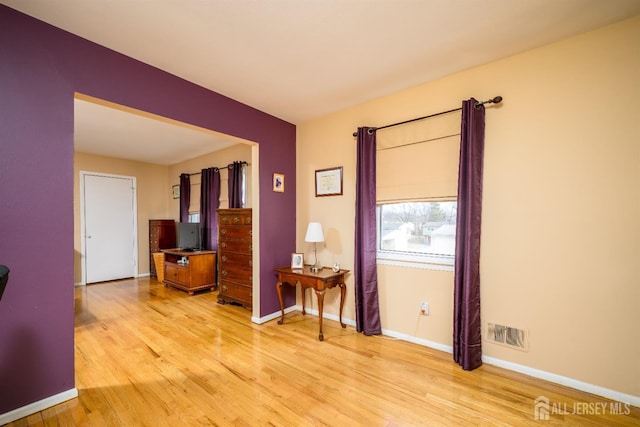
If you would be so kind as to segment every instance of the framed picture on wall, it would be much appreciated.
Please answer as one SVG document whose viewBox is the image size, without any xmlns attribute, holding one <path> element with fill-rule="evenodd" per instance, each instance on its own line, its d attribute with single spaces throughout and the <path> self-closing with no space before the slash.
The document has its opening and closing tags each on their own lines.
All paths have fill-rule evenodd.
<svg viewBox="0 0 640 427">
<path fill-rule="evenodd" d="M 172 193 L 173 199 L 179 199 L 180 197 L 180 186 L 178 185 L 173 185 L 172 188 Z"/>
<path fill-rule="evenodd" d="M 284 174 L 277 173 L 273 173 L 273 191 L 276 192 L 284 192 L 284 178 L 285 178 Z"/>
<path fill-rule="evenodd" d="M 315 192 L 316 197 L 342 195 L 343 193 L 343 167 L 332 168 L 317 170 L 315 172 Z"/>
</svg>

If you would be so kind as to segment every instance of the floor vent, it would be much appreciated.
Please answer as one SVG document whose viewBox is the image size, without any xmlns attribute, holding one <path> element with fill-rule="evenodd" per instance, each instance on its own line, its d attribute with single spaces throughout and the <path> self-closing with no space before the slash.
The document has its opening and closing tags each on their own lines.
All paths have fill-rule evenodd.
<svg viewBox="0 0 640 427">
<path fill-rule="evenodd" d="M 507 326 L 500 325 L 493 323 L 487 323 L 487 327 L 485 337 L 487 341 L 523 351 L 528 351 L 528 334 L 526 330 Z"/>
</svg>

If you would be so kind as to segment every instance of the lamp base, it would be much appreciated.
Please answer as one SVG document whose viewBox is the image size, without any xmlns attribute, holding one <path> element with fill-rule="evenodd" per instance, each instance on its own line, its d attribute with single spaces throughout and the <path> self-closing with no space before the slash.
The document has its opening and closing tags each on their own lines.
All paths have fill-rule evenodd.
<svg viewBox="0 0 640 427">
<path fill-rule="evenodd" d="M 323 268 L 321 267 L 320 267 L 313 265 L 315 266 L 311 266 L 310 269 L 312 272 L 316 273 L 321 269 Z"/>
</svg>

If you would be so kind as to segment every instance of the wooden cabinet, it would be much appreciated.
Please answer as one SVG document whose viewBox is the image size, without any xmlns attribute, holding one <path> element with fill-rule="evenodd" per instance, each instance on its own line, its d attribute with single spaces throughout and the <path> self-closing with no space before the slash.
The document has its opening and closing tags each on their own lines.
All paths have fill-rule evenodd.
<svg viewBox="0 0 640 427">
<path fill-rule="evenodd" d="M 219 286 L 218 303 L 224 304 L 228 302 L 238 303 L 250 310 L 252 306 L 252 275 L 253 271 L 252 254 L 252 209 L 219 209 L 218 214 L 218 238 Z"/>
<path fill-rule="evenodd" d="M 153 256 L 154 253 L 161 252 L 162 249 L 174 248 L 176 245 L 176 228 L 174 220 L 156 219 L 151 219 L 149 222 L 149 254 L 150 276 L 153 277 L 158 277 Z"/>
<path fill-rule="evenodd" d="M 195 291 L 206 289 L 214 290 L 216 286 L 215 273 L 215 263 L 216 251 L 198 251 L 192 252 L 175 249 L 166 249 L 162 251 L 165 255 L 164 268 L 164 282 L 165 286 L 172 286 L 187 291 L 189 295 L 193 295 Z"/>
</svg>

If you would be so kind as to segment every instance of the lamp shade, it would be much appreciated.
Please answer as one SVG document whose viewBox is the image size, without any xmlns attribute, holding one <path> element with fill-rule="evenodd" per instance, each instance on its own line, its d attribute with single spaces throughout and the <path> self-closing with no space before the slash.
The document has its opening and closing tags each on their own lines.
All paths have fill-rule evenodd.
<svg viewBox="0 0 640 427">
<path fill-rule="evenodd" d="M 305 242 L 324 242 L 324 237 L 321 224 L 316 222 L 310 222 L 308 226 L 305 238 Z"/>
</svg>

